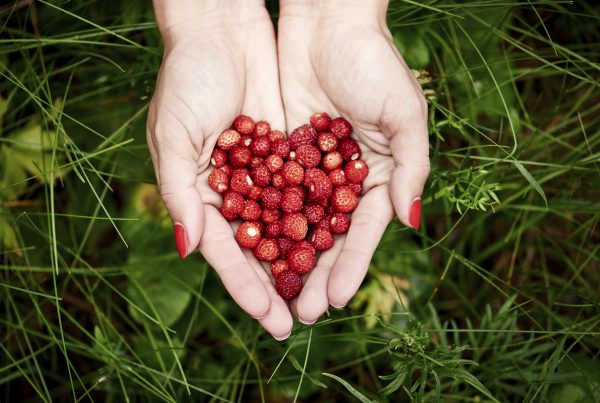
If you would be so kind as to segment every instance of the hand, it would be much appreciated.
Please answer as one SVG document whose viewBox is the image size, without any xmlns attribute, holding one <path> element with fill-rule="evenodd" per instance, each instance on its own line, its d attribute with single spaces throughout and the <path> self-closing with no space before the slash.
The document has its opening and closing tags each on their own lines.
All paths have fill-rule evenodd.
<svg viewBox="0 0 600 403">
<path fill-rule="evenodd" d="M 237 1 L 158 1 L 154 2 L 157 19 L 165 44 L 164 56 L 147 119 L 147 139 L 161 195 L 175 225 L 175 232 L 179 253 L 182 258 L 198 248 L 209 263 L 214 267 L 228 291 L 239 306 L 259 321 L 264 328 L 278 339 L 286 338 L 290 333 L 293 321 L 287 305 L 277 294 L 267 274 L 251 253 L 241 250 L 234 238 L 232 227 L 218 212 L 222 197 L 208 187 L 207 179 L 211 169 L 210 157 L 218 136 L 241 113 L 267 120 L 276 128 L 283 129 L 285 125 L 279 87 L 274 30 L 268 14 L 261 2 Z"/>
<path fill-rule="evenodd" d="M 324 111 L 333 116 L 343 116 L 350 121 L 362 150 L 362 157 L 370 167 L 370 173 L 364 183 L 363 195 L 352 217 L 351 227 L 345 238 L 336 241 L 334 248 L 322 254 L 316 266 L 306 280 L 301 294 L 291 305 L 292 310 L 303 323 L 313 323 L 330 305 L 343 308 L 356 292 L 365 276 L 372 256 L 385 229 L 395 214 L 404 225 L 418 229 L 420 220 L 420 197 L 429 172 L 427 117 L 427 106 L 421 89 L 402 57 L 397 51 L 385 22 L 387 1 L 342 0 L 318 0 L 308 1 L 282 0 L 279 27 L 278 47 L 282 92 L 288 130 L 305 122 L 312 113 Z"/>
</svg>

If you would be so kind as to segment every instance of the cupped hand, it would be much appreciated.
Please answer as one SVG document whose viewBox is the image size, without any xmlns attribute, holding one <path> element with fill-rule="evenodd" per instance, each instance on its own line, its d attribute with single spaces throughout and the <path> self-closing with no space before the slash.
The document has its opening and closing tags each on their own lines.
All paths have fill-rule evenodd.
<svg viewBox="0 0 600 403">
<path fill-rule="evenodd" d="M 285 125 L 279 86 L 274 30 L 268 14 L 263 6 L 246 4 L 229 11 L 219 5 L 211 9 L 192 9 L 181 7 L 185 12 L 180 15 L 173 15 L 173 9 L 161 10 L 162 2 L 155 2 L 158 23 L 165 43 L 164 56 L 147 119 L 147 139 L 161 195 L 173 221 L 180 256 L 184 257 L 197 248 L 216 271 L 228 291 L 239 306 L 260 322 L 262 326 L 276 338 L 283 339 L 290 333 L 293 321 L 287 305 L 276 292 L 266 272 L 252 254 L 242 250 L 235 241 L 232 226 L 220 214 L 221 197 L 209 188 L 207 179 L 211 169 L 210 158 L 218 136 L 241 113 L 260 119 L 268 120 L 274 128 L 283 129 Z"/>
<path fill-rule="evenodd" d="M 395 214 L 404 225 L 418 229 L 420 221 L 420 197 L 430 169 L 428 153 L 427 108 L 421 88 L 395 47 L 385 21 L 386 3 L 381 1 L 283 1 L 280 14 L 278 43 L 281 86 L 288 130 L 306 122 L 311 113 L 325 111 L 332 116 L 342 116 L 349 120 L 362 150 L 362 158 L 370 166 L 370 173 L 364 183 L 363 194 L 357 208 L 353 213 L 349 232 L 335 243 L 335 247 L 320 256 L 317 265 L 305 280 L 304 288 L 298 298 L 291 303 L 292 310 L 303 323 L 312 323 L 330 306 L 344 307 L 356 292 L 365 276 L 372 256 L 387 226 Z"/>
</svg>

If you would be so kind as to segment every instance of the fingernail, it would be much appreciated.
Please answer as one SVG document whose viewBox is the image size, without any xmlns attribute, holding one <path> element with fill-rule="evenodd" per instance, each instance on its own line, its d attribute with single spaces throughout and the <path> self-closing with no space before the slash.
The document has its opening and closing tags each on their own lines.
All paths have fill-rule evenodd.
<svg viewBox="0 0 600 403">
<path fill-rule="evenodd" d="M 174 235 L 178 252 L 180 258 L 183 259 L 187 256 L 188 252 L 188 240 L 187 233 L 184 226 L 179 223 L 175 223 L 174 228 Z"/>
<path fill-rule="evenodd" d="M 412 201 L 409 212 L 409 222 L 410 226 L 417 230 L 419 229 L 421 220 L 421 199 L 422 198 L 418 197 Z"/>
<path fill-rule="evenodd" d="M 272 335 L 275 340 L 280 341 L 286 340 L 291 334 L 291 330 L 289 333 L 281 337 L 279 337 Z"/>
<path fill-rule="evenodd" d="M 252 315 L 250 316 L 256 320 L 261 320 L 267 317 L 269 313 L 269 312 L 265 313 L 264 315 L 260 316 L 254 316 Z"/>
<path fill-rule="evenodd" d="M 298 318 L 298 321 L 302 323 L 303 324 L 307 325 L 311 325 L 315 323 L 318 320 L 316 319 L 315 319 L 311 321 L 303 320 L 302 318 Z"/>
<path fill-rule="evenodd" d="M 330 303 L 330 304 L 333 308 L 338 309 L 342 309 L 348 304 L 346 303 L 340 304 L 338 305 L 331 302 Z"/>
</svg>

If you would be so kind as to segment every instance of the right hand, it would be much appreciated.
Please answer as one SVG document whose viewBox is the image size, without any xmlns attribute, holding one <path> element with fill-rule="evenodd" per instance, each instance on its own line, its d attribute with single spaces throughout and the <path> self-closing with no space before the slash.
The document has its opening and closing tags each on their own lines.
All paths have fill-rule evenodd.
<svg viewBox="0 0 600 403">
<path fill-rule="evenodd" d="M 289 336 L 293 321 L 287 305 L 277 293 L 263 267 L 249 251 L 242 251 L 235 240 L 232 227 L 222 216 L 218 209 L 223 198 L 209 188 L 207 179 L 212 167 L 209 161 L 219 133 L 228 128 L 237 115 L 246 114 L 258 120 L 268 120 L 274 129 L 285 129 L 285 123 L 279 88 L 275 34 L 268 12 L 260 2 L 188 2 L 172 2 L 155 0 L 155 9 L 158 22 L 165 44 L 164 56 L 147 119 L 147 139 L 161 196 L 174 223 L 180 256 L 184 257 L 197 248 L 218 274 L 227 290 L 239 306 L 258 321 L 274 338 L 283 339 Z"/>
</svg>

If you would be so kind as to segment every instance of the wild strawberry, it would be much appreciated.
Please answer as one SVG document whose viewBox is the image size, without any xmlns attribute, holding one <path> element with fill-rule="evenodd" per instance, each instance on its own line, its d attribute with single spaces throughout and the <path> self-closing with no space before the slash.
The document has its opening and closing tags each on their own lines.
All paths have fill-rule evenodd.
<svg viewBox="0 0 600 403">
<path fill-rule="evenodd" d="M 296 150 L 299 145 L 306 144 L 315 144 L 317 135 L 314 129 L 309 124 L 305 124 L 293 130 L 289 137 L 290 146 L 292 150 Z"/>
<path fill-rule="evenodd" d="M 279 172 L 278 172 L 273 175 L 272 180 L 272 185 L 278 190 L 280 190 L 284 188 L 286 184 L 283 175 Z"/>
<path fill-rule="evenodd" d="M 347 184 L 347 179 L 346 179 L 344 170 L 340 168 L 339 168 L 332 170 L 328 175 L 332 182 L 333 186 L 341 186 Z"/>
<path fill-rule="evenodd" d="M 239 168 L 247 166 L 250 162 L 252 155 L 250 150 L 248 147 L 241 145 L 237 145 L 232 147 L 229 153 L 229 161 L 232 166 Z"/>
<path fill-rule="evenodd" d="M 270 266 L 272 276 L 276 278 L 282 273 L 288 270 L 288 265 L 286 260 L 279 260 L 272 262 Z"/>
<path fill-rule="evenodd" d="M 255 185 L 262 187 L 265 187 L 269 185 L 271 181 L 271 173 L 266 165 L 263 164 L 251 170 L 251 177 Z"/>
<path fill-rule="evenodd" d="M 279 156 L 282 158 L 288 158 L 288 157 L 290 153 L 290 144 L 284 139 L 281 139 L 271 142 L 271 150 L 270 148 L 271 153 Z"/>
<path fill-rule="evenodd" d="M 330 152 L 336 150 L 338 146 L 338 141 L 337 137 L 330 132 L 321 132 L 318 136 L 317 143 L 320 150 L 324 152 Z"/>
<path fill-rule="evenodd" d="M 248 173 L 247 169 L 235 169 L 232 173 L 231 179 L 230 186 L 233 191 L 238 192 L 243 195 L 247 195 L 251 189 L 254 184 L 249 174 Z"/>
<path fill-rule="evenodd" d="M 255 221 L 259 219 L 261 215 L 261 210 L 260 206 L 257 201 L 251 200 L 246 200 L 245 203 L 244 208 L 240 214 L 240 218 L 246 221 Z"/>
<path fill-rule="evenodd" d="M 295 152 L 295 160 L 306 168 L 312 168 L 316 167 L 319 163 L 321 159 L 321 154 L 318 148 L 312 145 L 308 144 L 305 144 L 298 146 Z"/>
<path fill-rule="evenodd" d="M 282 193 L 273 187 L 268 187 L 263 190 L 261 198 L 263 206 L 270 209 L 277 209 L 281 204 L 282 197 Z"/>
<path fill-rule="evenodd" d="M 279 255 L 279 248 L 277 243 L 274 239 L 261 238 L 257 246 L 253 250 L 254 255 L 258 260 L 265 261 L 272 261 L 276 260 Z"/>
<path fill-rule="evenodd" d="M 322 131 L 327 130 L 331 122 L 331 119 L 328 114 L 323 112 L 324 113 L 319 113 L 313 114 L 310 118 L 310 122 L 313 128 L 317 131 Z"/>
<path fill-rule="evenodd" d="M 211 158 L 211 163 L 215 168 L 219 168 L 223 166 L 224 166 L 227 161 L 228 156 L 227 151 L 224 150 L 220 148 L 215 148 L 212 153 Z"/>
<path fill-rule="evenodd" d="M 315 263 L 315 256 L 309 249 L 304 247 L 299 247 L 301 248 L 296 248 L 291 251 L 287 258 L 288 268 L 299 274 L 307 273 L 314 267 Z"/>
<path fill-rule="evenodd" d="M 255 127 L 255 123 L 253 119 L 244 115 L 240 115 L 234 119 L 233 125 L 234 129 L 239 133 L 243 135 L 244 134 L 249 135 L 253 133 Z"/>
<path fill-rule="evenodd" d="M 295 243 L 293 250 L 294 249 L 305 248 L 309 250 L 313 256 L 316 256 L 316 250 L 312 244 L 312 243 L 305 239 Z"/>
<path fill-rule="evenodd" d="M 252 157 L 250 161 L 249 166 L 251 168 L 255 168 L 260 166 L 264 164 L 264 162 L 262 158 L 258 157 Z"/>
<path fill-rule="evenodd" d="M 254 131 L 254 135 L 255 137 L 268 136 L 271 131 L 271 127 L 269 123 L 266 121 L 262 120 L 255 123 Z"/>
<path fill-rule="evenodd" d="M 309 193 L 309 198 L 312 200 L 324 201 L 328 200 L 332 193 L 333 186 L 331 181 L 328 176 L 324 175 L 323 177 L 310 181 L 308 185 Z"/>
<path fill-rule="evenodd" d="M 221 193 L 225 192 L 229 187 L 229 178 L 225 172 L 219 169 L 215 168 L 210 172 L 208 179 L 209 186 L 216 192 Z"/>
<path fill-rule="evenodd" d="M 284 191 L 283 198 L 281 204 L 281 208 L 284 212 L 288 213 L 297 212 L 301 210 L 303 205 L 303 198 L 298 192 L 292 191 Z"/>
<path fill-rule="evenodd" d="M 324 156 L 322 160 L 322 164 L 323 168 L 327 171 L 331 171 L 335 169 L 340 168 L 343 162 L 343 158 L 341 154 L 337 151 L 333 151 L 328 153 Z"/>
<path fill-rule="evenodd" d="M 275 221 L 273 222 L 268 224 L 265 229 L 264 234 L 266 238 L 272 238 L 270 239 L 278 238 L 281 234 L 282 230 L 282 226 L 283 226 L 281 221 Z"/>
<path fill-rule="evenodd" d="M 353 191 L 355 195 L 360 196 L 361 193 L 363 188 L 362 183 L 348 183 L 347 186 Z"/>
<path fill-rule="evenodd" d="M 219 168 L 219 170 L 221 170 L 227 174 L 227 176 L 231 178 L 231 177 L 233 173 L 233 168 L 230 164 L 226 163 L 226 164 Z"/>
<path fill-rule="evenodd" d="M 242 135 L 241 138 L 239 145 L 249 147 L 252 143 L 253 140 L 251 136 L 249 135 Z"/>
<path fill-rule="evenodd" d="M 221 213 L 227 220 L 231 221 L 235 220 L 244 209 L 245 203 L 243 196 L 241 194 L 234 191 L 229 191 L 224 194 L 223 203 L 220 209 Z"/>
<path fill-rule="evenodd" d="M 320 180 L 327 176 L 327 174 L 322 170 L 318 168 L 310 168 L 312 169 L 307 169 L 304 176 L 304 180 L 303 182 L 304 186 L 308 187 L 312 181 L 316 180 Z"/>
<path fill-rule="evenodd" d="M 316 224 L 322 220 L 324 216 L 324 211 L 323 207 L 315 203 L 308 203 L 304 208 L 303 212 L 307 220 L 308 224 Z"/>
<path fill-rule="evenodd" d="M 278 140 L 284 140 L 285 138 L 285 133 L 279 130 L 272 130 L 268 135 L 268 137 L 271 142 L 272 143 Z"/>
<path fill-rule="evenodd" d="M 284 216 L 283 221 L 283 227 L 282 231 L 285 236 L 292 240 L 298 241 L 304 239 L 306 235 L 308 228 L 308 224 L 306 218 L 300 213 L 289 213 Z"/>
<path fill-rule="evenodd" d="M 350 218 L 346 214 L 342 213 L 334 213 L 329 220 L 329 225 L 330 229 L 333 234 L 344 234 L 348 232 L 350 224 Z"/>
<path fill-rule="evenodd" d="M 343 213 L 349 213 L 353 211 L 357 206 L 358 202 L 358 198 L 354 192 L 347 186 L 340 186 L 335 189 L 331 197 L 331 204 L 335 210 L 335 211 Z"/>
<path fill-rule="evenodd" d="M 262 210 L 261 217 L 262 221 L 266 224 L 270 224 L 271 223 L 280 220 L 280 219 L 282 215 L 281 211 L 278 209 L 270 209 L 266 208 Z"/>
<path fill-rule="evenodd" d="M 284 163 L 282 170 L 282 174 L 286 182 L 291 185 L 298 185 L 302 183 L 304 179 L 304 169 L 298 162 L 294 161 L 288 161 Z"/>
<path fill-rule="evenodd" d="M 342 117 L 334 118 L 329 126 L 329 130 L 339 139 L 343 139 L 349 137 L 353 131 L 351 124 L 347 120 Z"/>
<path fill-rule="evenodd" d="M 275 277 L 275 287 L 278 294 L 285 300 L 289 300 L 294 298 L 298 296 L 302 289 L 303 285 L 302 281 L 299 276 L 294 271 L 287 270 Z"/>
<path fill-rule="evenodd" d="M 256 201 L 260 200 L 262 193 L 263 189 L 261 187 L 254 185 L 252 185 L 247 195 L 246 196 L 250 199 Z"/>
<path fill-rule="evenodd" d="M 265 163 L 266 165 L 272 173 L 278 172 L 283 166 L 284 163 L 282 157 L 278 156 L 280 155 L 271 154 L 265 159 Z"/>
<path fill-rule="evenodd" d="M 277 239 L 278 245 L 280 249 L 280 257 L 284 259 L 285 259 L 294 248 L 295 244 L 295 242 L 285 237 L 280 237 L 278 238 Z"/>
<path fill-rule="evenodd" d="M 237 131 L 233 130 L 226 130 L 221 133 L 217 141 L 217 146 L 223 150 L 228 150 L 239 143 L 241 139 L 240 135 Z"/>
<path fill-rule="evenodd" d="M 313 226 L 314 230 L 319 229 L 325 230 L 331 232 L 330 218 L 329 216 L 325 216 L 323 219 Z"/>
<path fill-rule="evenodd" d="M 304 188 L 300 186 L 289 186 L 284 190 L 287 192 L 295 192 L 304 202 L 304 200 L 306 196 L 306 192 Z"/>
<path fill-rule="evenodd" d="M 368 165 L 364 161 L 359 159 L 360 160 L 354 160 L 347 163 L 344 169 L 347 180 L 352 183 L 362 183 L 368 175 L 369 171 Z"/>
<path fill-rule="evenodd" d="M 254 138 L 250 145 L 250 149 L 253 155 L 262 157 L 266 157 L 270 152 L 270 142 L 267 136 L 263 136 Z"/>
<path fill-rule="evenodd" d="M 332 235 L 329 231 L 322 229 L 315 229 L 312 235 L 311 242 L 315 249 L 319 251 L 323 251 L 328 250 L 332 248 L 334 244 L 334 239 Z"/>
<path fill-rule="evenodd" d="M 238 243 L 242 248 L 251 249 L 256 247 L 259 243 L 261 239 L 261 233 L 260 226 L 255 222 L 243 222 L 237 229 L 235 234 L 235 238 Z"/>
<path fill-rule="evenodd" d="M 338 150 L 342 155 L 345 161 L 355 160 L 361 157 L 361 151 L 359 146 L 357 142 L 351 138 L 347 138 L 342 140 L 339 144 Z"/>
</svg>

